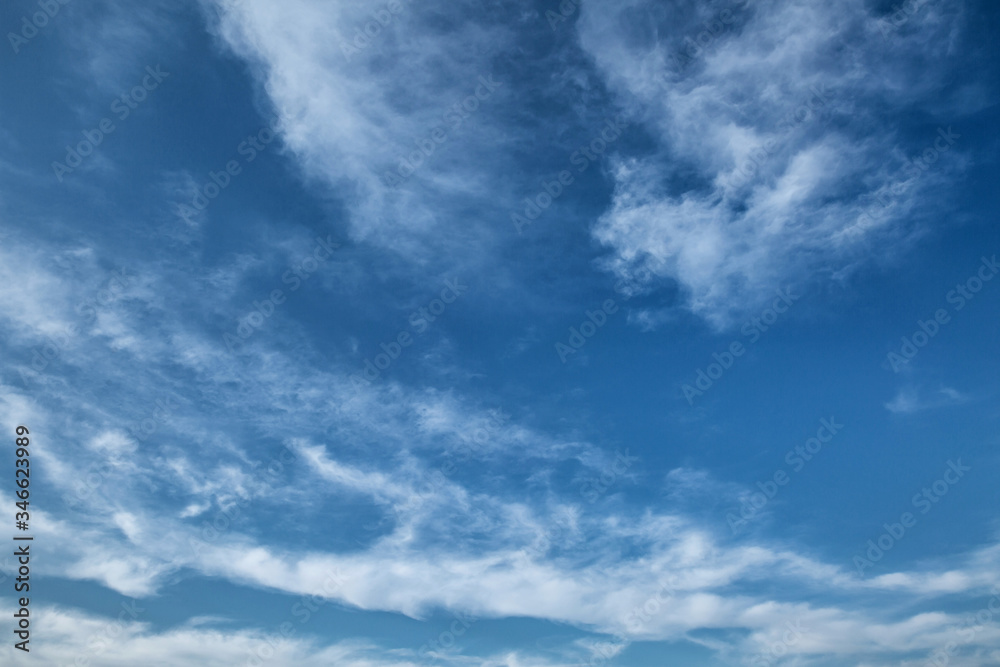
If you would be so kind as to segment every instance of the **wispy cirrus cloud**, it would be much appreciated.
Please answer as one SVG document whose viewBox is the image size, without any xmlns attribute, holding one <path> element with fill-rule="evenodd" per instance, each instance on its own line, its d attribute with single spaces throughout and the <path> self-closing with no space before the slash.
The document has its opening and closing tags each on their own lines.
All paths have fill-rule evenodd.
<svg viewBox="0 0 1000 667">
<path fill-rule="evenodd" d="M 922 391 L 917 387 L 908 385 L 901 388 L 891 401 L 883 404 L 887 410 L 895 414 L 911 414 L 937 408 L 961 404 L 968 401 L 969 397 L 950 387 L 942 387 L 933 392 Z"/>
<path fill-rule="evenodd" d="M 593 279 L 591 235 L 612 251 L 606 266 L 631 276 L 636 264 L 680 286 L 687 308 L 720 328 L 775 286 L 823 275 L 839 280 L 923 230 L 915 211 L 935 209 L 929 193 L 961 172 L 960 143 L 940 148 L 934 165 L 896 193 L 917 151 L 940 141 L 935 123 L 983 106 L 984 93 L 974 87 L 942 100 L 951 47 L 963 38 L 961 8 L 930 5 L 889 40 L 861 0 L 779 0 L 676 6 L 642 2 L 590 3 L 551 31 L 538 5 L 402 4 L 362 49 L 344 49 L 380 8 L 318 0 L 206 2 L 214 37 L 246 63 L 306 189 L 337 212 L 314 226 L 347 227 L 344 247 L 249 338 L 229 350 L 221 335 L 235 330 L 313 245 L 312 211 L 228 221 L 224 205 L 128 247 L 101 222 L 57 243 L 27 224 L 0 249 L 3 414 L 32 426 L 38 489 L 47 506 L 32 515 L 46 557 L 35 562 L 39 578 L 74 580 L 153 602 L 183 578 L 196 577 L 291 598 L 315 594 L 372 618 L 395 614 L 423 620 L 443 611 L 570 628 L 583 639 L 553 640 L 554 650 L 479 651 L 473 643 L 441 653 L 441 664 L 507 667 L 578 665 L 602 654 L 628 661 L 634 641 L 692 646 L 733 664 L 773 655 L 791 623 L 805 632 L 783 649 L 789 663 L 818 666 L 923 664 L 922 656 L 951 641 L 963 618 L 997 582 L 995 539 L 939 559 L 912 561 L 863 580 L 826 544 L 762 528 L 734 538 L 715 507 L 756 493 L 706 467 L 714 452 L 683 456 L 684 445 L 660 447 L 661 417 L 624 426 L 614 403 L 656 393 L 638 372 L 665 357 L 630 358 L 608 326 L 608 349 L 625 356 L 613 372 L 592 381 L 622 394 L 578 409 L 560 402 L 551 421 L 540 417 L 542 398 L 484 362 L 493 343 L 467 329 L 461 354 L 449 330 L 371 385 L 350 378 L 385 337 L 373 312 L 399 323 L 453 264 L 504 266 L 482 282 L 481 313 L 510 298 L 519 310 L 500 344 L 503 365 L 547 374 L 531 357 L 548 324 L 521 311 L 554 303 L 551 273 Z M 129 623 L 107 664 L 233 664 L 269 640 L 259 629 L 174 609 L 185 621 L 173 627 Z M 545 240 L 516 258 L 508 213 L 526 193 L 535 193 L 605 121 L 620 114 L 630 122 L 610 156 L 586 161 L 588 183 L 614 187 L 575 186 L 530 231 Z M 282 643 L 273 664 L 409 667 L 426 661 L 415 648 L 339 641 L 310 630 Z M 107 620 L 72 609 L 42 606 L 38 618 L 44 660 L 69 664 Z M 147 25 L 167 19 L 141 10 L 134 24 L 120 15 L 98 32 L 117 43 L 104 54 L 91 42 L 82 66 L 108 86 L 124 53 L 146 54 Z M 903 415 L 965 399 L 952 388 L 931 394 L 905 386 L 885 409 Z M 642 279 L 627 320 L 650 330 L 680 318 L 642 298 L 659 285 Z M 150 171 L 168 176 L 153 196 L 187 198 L 199 181 L 177 164 Z M 990 625 L 951 664 L 989 664 L 1000 636 Z M 123 262 L 135 278 L 112 298 L 87 307 Z M 735 431 L 727 455 L 759 444 L 753 434 Z M 421 163 L 400 183 L 387 182 L 403 159 Z M 926 115 L 919 128 L 897 127 L 908 108 Z M 545 279 L 511 299 L 512 282 L 539 278 Z M 593 387 L 583 382 L 566 392 L 576 402 Z M 281 207 L 293 210 L 305 197 L 297 189 Z M 323 587 L 330 571 L 344 576 L 337 589 Z"/>
<path fill-rule="evenodd" d="M 280 120 L 283 139 L 307 176 L 344 195 L 353 235 L 414 258 L 421 248 L 433 253 L 449 252 L 449 245 L 475 246 L 471 237 L 440 234 L 459 208 L 469 207 L 471 197 L 484 195 L 489 187 L 488 178 L 504 159 L 502 148 L 507 141 L 495 121 L 498 106 L 511 85 L 496 73 L 496 56 L 514 40 L 510 28 L 496 18 L 474 12 L 475 4 L 417 5 L 406 4 L 364 49 L 346 55 L 343 45 L 352 45 L 357 28 L 371 22 L 378 7 L 300 0 L 281 6 L 253 0 L 236 3 L 206 3 L 209 12 L 219 12 L 218 31 L 225 44 L 253 64 Z M 465 217 L 466 226 L 488 236 L 487 227 Z"/>
<path fill-rule="evenodd" d="M 834 277 L 920 231 L 924 222 L 915 215 L 936 185 L 955 177 L 963 165 L 952 151 L 912 183 L 907 160 L 937 139 L 933 125 L 924 138 L 902 136 L 898 121 L 919 107 L 932 114 L 953 69 L 947 54 L 961 34 L 962 9 L 936 4 L 910 20 L 907 30 L 888 41 L 881 37 L 870 3 L 854 0 L 820 3 L 797 0 L 703 3 L 695 7 L 670 7 L 634 0 L 619 5 L 585 3 L 578 25 L 581 44 L 594 58 L 620 103 L 649 133 L 656 150 L 640 157 L 623 158 L 612 168 L 615 190 L 612 205 L 594 228 L 594 237 L 612 250 L 619 272 L 640 265 L 681 286 L 687 308 L 719 327 L 728 326 L 782 284 L 807 282 L 815 276 Z M 895 205 L 857 222 L 890 185 L 894 187 Z M 949 125 L 979 106 L 973 103 L 937 121 Z"/>
</svg>

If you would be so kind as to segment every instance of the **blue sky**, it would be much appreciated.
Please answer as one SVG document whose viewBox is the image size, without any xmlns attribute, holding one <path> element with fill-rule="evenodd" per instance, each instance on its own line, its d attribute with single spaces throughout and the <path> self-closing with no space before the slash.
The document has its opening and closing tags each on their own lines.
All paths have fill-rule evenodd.
<svg viewBox="0 0 1000 667">
<path fill-rule="evenodd" d="M 698 2 L 344 2 L 260 0 L 11 2 L 0 8 L 6 51 L 0 58 L 1 405 L 6 433 L 23 424 L 32 431 L 32 654 L 3 641 L 2 664 L 90 665 L 611 666 L 980 666 L 1000 664 L 998 312 L 998 10 L 988 1 L 748 0 Z M 14 560 L 0 561 L 0 609 L 12 619 Z M 14 459 L 8 460 L 0 495 L 14 529 Z"/>
</svg>

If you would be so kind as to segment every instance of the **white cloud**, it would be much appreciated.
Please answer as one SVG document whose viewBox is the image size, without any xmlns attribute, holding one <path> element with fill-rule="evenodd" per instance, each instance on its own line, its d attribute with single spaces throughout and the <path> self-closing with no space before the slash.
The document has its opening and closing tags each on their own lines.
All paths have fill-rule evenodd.
<svg viewBox="0 0 1000 667">
<path fill-rule="evenodd" d="M 835 565 L 785 547 L 748 540 L 733 544 L 675 507 L 640 508 L 611 502 L 590 513 L 574 489 L 555 480 L 606 468 L 612 457 L 593 444 L 532 429 L 512 417 L 500 427 L 473 397 L 392 383 L 358 388 L 349 379 L 353 361 L 330 352 L 324 363 L 293 322 L 282 331 L 285 348 L 260 335 L 227 356 L 214 324 L 230 317 L 248 271 L 271 264 L 248 255 L 221 260 L 223 268 L 207 273 L 179 258 L 144 262 L 133 302 L 119 304 L 63 351 L 62 362 L 89 380 L 83 390 L 56 373 L 38 377 L 29 395 L 44 397 L 44 411 L 16 389 L 3 388 L 7 412 L 39 425 L 38 462 L 53 493 L 72 498 L 78 481 L 101 477 L 80 516 L 37 512 L 34 525 L 53 557 L 37 562 L 38 574 L 92 580 L 126 595 L 154 595 L 181 569 L 296 595 L 319 592 L 357 608 L 421 616 L 437 606 L 495 617 L 530 617 L 649 639 L 695 639 L 719 651 L 758 652 L 797 617 L 815 631 L 793 651 L 801 655 L 890 654 L 934 645 L 957 619 L 933 609 L 941 596 L 970 595 L 996 580 L 993 551 L 975 552 L 958 570 L 894 573 L 863 582 Z M 349 63 L 331 37 L 365 20 L 364 11 L 349 6 L 299 0 L 281 5 L 247 0 L 227 8 L 221 30 L 228 42 L 255 63 L 284 124 L 286 141 L 309 175 L 332 185 L 350 184 L 354 233 L 405 252 L 440 227 L 416 187 L 391 194 L 378 179 L 398 150 L 436 122 L 438 101 L 459 94 L 483 69 L 503 31 L 470 23 L 447 39 L 424 25 L 433 9 L 412 7 L 376 44 Z M 723 201 L 746 203 L 745 211 L 725 212 L 703 195 L 663 190 L 664 158 L 624 161 L 615 170 L 619 193 L 600 233 L 617 245 L 623 263 L 638 258 L 689 287 L 694 309 L 721 322 L 731 301 L 816 267 L 811 258 L 828 259 L 852 205 L 817 205 L 882 147 L 814 126 L 794 128 L 786 148 L 767 163 L 761 184 L 724 186 Z M 635 114 L 667 94 L 645 123 L 713 186 L 755 143 L 777 133 L 777 120 L 743 118 L 731 82 L 798 64 L 806 41 L 830 44 L 823 32 L 835 8 L 789 3 L 705 60 L 707 71 L 667 85 L 644 72 L 663 63 L 639 61 L 621 98 L 638 97 Z M 20 352 L 38 343 L 40 335 L 76 321 L 71 306 L 91 287 L 58 277 L 43 253 L 9 251 L 13 309 L 2 320 Z M 393 502 L 396 514 L 360 550 L 302 549 L 271 538 L 256 508 L 297 508 L 306 519 L 322 515 L 324 499 L 360 494 L 377 513 Z M 106 664 L 232 664 L 260 639 L 259 634 L 189 628 L 156 634 L 141 624 L 130 628 Z M 486 131 L 413 177 L 436 192 L 481 191 L 474 163 L 497 136 Z M 288 664 L 406 665 L 408 660 L 354 645 L 323 648 L 291 641 Z M 83 634 L 99 630 L 102 621 L 54 611 L 42 630 L 49 662 L 70 662 Z M 667 477 L 670 500 L 734 490 L 690 469 L 677 469 Z M 119 425 L 149 418 L 158 399 L 175 394 L 183 398 L 151 437 L 132 447 Z M 275 446 L 295 444 L 299 460 L 283 474 L 268 479 L 252 472 Z M 429 489 L 421 484 L 437 457 L 465 451 L 463 474 Z M 781 77 L 762 94 L 776 114 L 810 80 Z M 678 591 L 637 628 L 628 619 L 673 574 Z M 253 504 L 207 540 L 205 527 L 245 498 Z M 471 664 L 542 665 L 541 659 L 511 653 Z M 67 253 L 85 275 L 97 275 L 94 253 Z M 585 5 L 586 30 L 617 30 L 623 21 L 599 21 Z M 728 643 L 704 639 L 704 629 L 746 631 Z M 528 468 L 530 494 L 500 482 Z M 427 62 L 445 61 L 448 81 L 429 82 Z M 118 460 L 127 453 L 133 466 L 125 473 L 91 464 Z M 804 594 L 838 596 L 840 606 L 802 603 Z M 611 40 L 622 51 L 599 56 L 634 61 L 633 46 Z M 327 592 L 322 585 L 331 570 L 344 573 L 344 584 Z M 778 257 L 784 247 L 796 248 L 802 258 Z M 804 206 L 818 215 L 806 224 L 799 219 Z M 655 256 L 640 258 L 635 249 L 649 247 Z M 881 188 L 888 171 L 866 185 Z"/>
<path fill-rule="evenodd" d="M 937 637 L 927 623 L 943 629 L 957 621 L 943 613 L 915 624 L 886 615 L 878 605 L 811 606 L 799 602 L 802 589 L 916 602 L 928 593 L 969 595 L 996 580 L 988 557 L 970 557 L 961 569 L 890 574 L 864 583 L 837 566 L 756 541 L 729 543 L 680 511 L 630 511 L 615 503 L 593 514 L 575 497 L 546 482 L 544 499 L 522 499 L 497 486 L 473 487 L 478 460 L 535 461 L 534 477 L 569 462 L 601 471 L 612 459 L 590 443 L 561 440 L 526 428 L 509 415 L 498 428 L 494 417 L 452 393 L 411 389 L 391 382 L 360 388 L 345 373 L 321 368 L 260 344 L 244 351 L 247 368 L 238 376 L 196 325 L 198 318 L 184 318 L 160 329 L 134 329 L 144 339 L 142 364 L 179 363 L 201 392 L 197 412 L 180 400 L 152 438 L 140 444 L 129 458 L 136 469 L 126 477 L 109 470 L 86 502 L 87 524 L 40 511 L 32 515 L 37 534 L 58 556 L 37 564 L 39 574 L 91 580 L 127 595 L 153 595 L 181 569 L 298 595 L 320 591 L 329 572 L 341 571 L 345 583 L 328 595 L 357 609 L 390 611 L 420 617 L 436 606 L 491 617 L 533 617 L 646 639 L 692 639 L 696 630 L 742 628 L 751 631 L 746 641 L 712 646 L 719 651 L 756 652 L 790 619 L 821 629 L 794 650 L 802 655 L 883 653 L 931 646 Z M 45 426 L 38 429 L 39 461 L 54 489 L 72 497 L 92 457 L 103 461 L 131 448 L 122 432 L 106 425 L 123 421 L 102 402 L 69 392 L 55 380 L 39 384 L 47 409 L 32 407 L 18 390 L 5 393 L 7 406 Z M 300 552 L 269 541 L 257 524 L 258 507 L 287 507 L 292 498 L 304 514 L 324 495 L 361 494 L 391 519 L 359 552 Z M 231 429 L 233 424 L 252 424 L 256 432 L 278 443 L 299 432 L 294 485 L 250 472 L 263 453 Z M 464 438 L 483 429 L 486 444 L 461 461 L 469 473 L 427 487 L 428 452 L 460 451 Z M 148 416 L 156 399 L 176 389 L 168 376 L 133 372 L 129 388 L 136 418 Z M 102 341 L 84 336 L 71 360 L 95 379 L 116 376 Z M 668 491 L 684 496 L 733 491 L 699 473 L 681 468 L 668 476 Z M 166 309 L 186 292 L 172 275 L 142 268 L 154 309 Z M 667 575 L 677 576 L 677 592 L 660 610 L 637 628 L 628 615 L 655 595 Z M 242 497 L 251 504 L 213 538 L 204 529 Z M 782 593 L 749 594 L 740 590 L 756 581 Z M 81 450 L 59 436 L 66 428 L 90 446 Z M 70 405 L 74 418 L 65 425 L 54 416 L 61 405 Z M 169 489 L 179 497 L 164 505 L 156 489 Z M 177 444 L 198 443 L 198 459 Z M 501 660 L 531 664 L 530 657 L 517 656 Z M 144 637 L 136 650 L 154 650 Z"/>
<path fill-rule="evenodd" d="M 296 156 L 306 176 L 325 186 L 335 186 L 347 205 L 353 235 L 425 262 L 451 248 L 478 244 L 473 239 L 492 236 L 488 227 L 466 217 L 461 223 L 471 234 L 457 235 L 448 208 L 473 194 L 485 194 L 489 185 L 486 175 L 498 168 L 496 146 L 503 143 L 503 132 L 489 123 L 490 109 L 506 91 L 504 82 L 487 96 L 480 77 L 490 80 L 493 56 L 510 38 L 508 29 L 467 11 L 474 5 L 402 3 L 403 9 L 358 53 L 344 52 L 379 7 L 346 2 L 295 0 L 278 5 L 262 0 L 245 0 L 239 3 L 215 2 L 221 15 L 217 30 L 226 44 L 252 64 L 279 118 L 284 144 Z M 400 187 L 387 186 L 386 173 L 397 171 L 401 158 L 420 153 L 418 145 L 427 139 L 435 149 Z M 444 119 L 450 108 L 471 96 L 478 108 Z M 444 129 L 447 137 L 436 145 L 429 137 L 436 126 Z M 447 28 L 438 19 L 438 11 L 445 6 L 453 20 Z M 474 100 L 477 89 L 485 99 Z"/>
<path fill-rule="evenodd" d="M 893 115 L 931 104 L 947 77 L 938 57 L 946 50 L 956 20 L 933 9 L 911 20 L 913 30 L 884 41 L 863 0 L 706 3 L 693 8 L 666 8 L 641 0 L 620 3 L 584 3 L 578 27 L 582 46 L 593 55 L 620 104 L 658 143 L 655 154 L 617 162 L 613 170 L 615 189 L 612 205 L 593 230 L 597 239 L 614 250 L 618 272 L 641 265 L 681 285 L 687 308 L 721 328 L 757 306 L 777 288 L 810 280 L 815 274 L 842 275 L 843 270 L 870 256 L 861 242 L 874 244 L 876 258 L 913 232 L 912 207 L 923 201 L 921 191 L 947 178 L 962 162 L 946 154 L 927 172 L 880 205 L 873 199 L 891 184 L 907 180 Z M 698 40 L 707 46 L 688 61 L 686 39 Z M 705 30 L 714 21 L 717 37 Z M 938 137 L 930 129 L 926 146 Z"/>
<path fill-rule="evenodd" d="M 323 647 L 308 640 L 257 630 L 222 631 L 188 626 L 157 632 L 145 621 L 146 605 L 141 601 L 135 605 L 129 604 L 110 617 L 95 616 L 71 609 L 47 606 L 35 609 L 32 617 L 34 634 L 28 655 L 13 648 L 10 642 L 5 642 L 0 654 L 5 665 L 64 664 L 95 664 L 104 667 L 129 667 L 140 665 L 170 667 L 195 664 L 207 667 L 227 667 L 250 664 L 268 664 L 276 667 L 338 665 L 353 667 L 414 667 L 418 663 L 403 657 L 393 657 L 391 652 L 361 641 L 350 641 Z M 3 604 L 4 615 L 9 616 L 14 612 L 9 605 Z"/>
<path fill-rule="evenodd" d="M 283 636 L 280 628 L 258 629 L 221 629 L 211 627 L 223 619 L 196 616 L 180 626 L 157 631 L 147 619 L 149 605 L 141 601 L 129 601 L 105 617 L 70 608 L 46 605 L 33 609 L 33 637 L 29 645 L 31 653 L 22 653 L 6 641 L 0 649 L 0 661 L 10 666 L 90 664 L 105 667 L 133 667 L 138 664 L 156 667 L 179 667 L 183 665 L 218 667 L 269 665 L 276 667 L 416 667 L 427 664 L 427 657 L 416 650 L 384 647 L 362 638 L 329 643 L 310 637 L 310 627 L 300 625 L 301 619 L 289 616 L 288 621 L 289 636 Z M 571 662 L 554 661 L 522 652 L 509 652 L 481 657 L 452 652 L 440 654 L 435 658 L 448 667 L 570 667 Z M 5 616 L 13 615 L 14 608 L 5 602 L 0 609 Z"/>
<path fill-rule="evenodd" d="M 942 387 L 935 392 L 931 392 L 929 396 L 924 391 L 924 397 L 920 397 L 922 393 L 918 387 L 908 385 L 900 388 L 892 400 L 884 404 L 885 409 L 895 414 L 911 414 L 927 410 L 961 404 L 969 400 L 967 396 L 950 387 Z"/>
</svg>

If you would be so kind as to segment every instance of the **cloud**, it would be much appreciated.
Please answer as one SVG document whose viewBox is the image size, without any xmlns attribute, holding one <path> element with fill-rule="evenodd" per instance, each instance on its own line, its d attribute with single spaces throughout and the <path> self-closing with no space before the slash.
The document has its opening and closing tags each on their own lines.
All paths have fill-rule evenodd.
<svg viewBox="0 0 1000 667">
<path fill-rule="evenodd" d="M 334 664 L 355 667 L 414 667 L 419 663 L 405 657 L 392 655 L 393 651 L 361 641 L 349 641 L 323 646 L 306 639 L 253 629 L 229 631 L 197 627 L 203 623 L 157 632 L 145 620 L 145 602 L 124 604 L 117 615 L 101 617 L 62 607 L 43 606 L 33 610 L 34 637 L 45 636 L 45 641 L 34 640 L 29 644 L 31 654 L 24 654 L 6 643 L 0 652 L 6 665 L 53 664 L 98 664 L 108 667 L 126 667 L 136 665 L 171 665 L 196 664 L 208 667 L 229 667 L 233 665 L 268 664 L 276 667 L 302 665 L 307 667 Z M 4 603 L 4 615 L 12 615 L 15 609 Z"/>
<path fill-rule="evenodd" d="M 217 32 L 226 45 L 251 63 L 279 118 L 284 144 L 297 157 L 304 174 L 323 189 L 332 188 L 348 209 L 352 235 L 419 261 L 476 246 L 493 235 L 488 226 L 468 217 L 469 198 L 486 196 L 490 189 L 489 177 L 503 160 L 496 147 L 504 144 L 502 130 L 491 121 L 498 103 L 511 86 L 494 72 L 493 57 L 513 38 L 503 23 L 476 11 L 476 3 L 400 3 L 401 11 L 391 13 L 387 23 L 374 21 L 377 8 L 352 3 L 293 0 L 279 7 L 266 1 L 246 0 L 239 2 L 206 3 L 211 14 L 218 12 Z M 379 34 L 364 40 L 356 36 L 370 23 Z M 458 207 L 465 210 L 461 225 L 469 234 L 455 234 Z"/>
<path fill-rule="evenodd" d="M 898 130 L 899 120 L 916 109 L 935 105 L 950 69 L 944 57 L 962 19 L 943 9 L 929 8 L 911 20 L 907 31 L 887 40 L 879 33 L 877 19 L 862 0 L 705 3 L 690 7 L 668 7 L 640 0 L 619 3 L 584 3 L 578 27 L 582 47 L 592 55 L 619 103 L 649 137 L 655 150 L 617 160 L 611 172 L 615 187 L 612 204 L 593 228 L 594 237 L 614 252 L 612 266 L 623 274 L 640 265 L 681 286 L 687 308 L 722 329 L 762 303 L 777 288 L 822 277 L 841 276 L 853 265 L 876 258 L 919 232 L 918 206 L 928 206 L 929 193 L 960 171 L 962 163 L 948 143 L 934 166 L 914 177 L 907 159 L 939 138 L 932 125 L 922 137 L 904 138 Z M 950 126 L 954 117 L 938 121 Z"/>
<path fill-rule="evenodd" d="M 179 14 L 177 6 L 164 0 L 154 0 L 139 6 L 119 0 L 104 0 L 88 5 L 67 5 L 64 11 L 68 17 L 63 17 L 61 12 L 52 22 L 66 30 L 74 30 L 66 39 L 66 46 L 77 56 L 71 59 L 71 66 L 81 71 L 87 82 L 100 92 L 101 98 L 119 96 L 137 84 L 136 75 L 141 79 L 143 67 L 163 56 L 162 45 L 181 41 L 183 33 L 177 21 Z"/>
<path fill-rule="evenodd" d="M 921 399 L 921 391 L 916 387 L 908 385 L 900 388 L 895 397 L 883 405 L 886 409 L 894 414 L 912 414 L 932 409 L 962 404 L 970 400 L 967 396 L 950 387 L 943 387 Z"/>
<path fill-rule="evenodd" d="M 454 383 L 351 382 L 364 349 L 328 321 L 307 322 L 286 309 L 232 353 L 220 339 L 247 311 L 257 279 L 274 282 L 311 237 L 285 224 L 278 243 L 266 243 L 277 229 L 241 229 L 239 248 L 218 257 L 167 243 L 129 265 L 135 279 L 111 300 L 99 299 L 121 255 L 118 239 L 58 248 L 44 238 L 8 240 L 0 254 L 7 308 L 0 321 L 8 348 L 4 378 L 22 378 L 23 386 L 0 385 L 5 414 L 30 423 L 40 478 L 54 503 L 31 517 L 48 556 L 34 563 L 39 575 L 93 581 L 125 595 L 152 596 L 188 572 L 294 596 L 318 593 L 355 609 L 425 617 L 437 609 L 543 620 L 634 640 L 695 642 L 736 660 L 765 650 L 798 620 L 811 631 L 790 652 L 801 664 L 825 657 L 895 665 L 899 654 L 936 647 L 961 618 L 945 610 L 996 582 L 994 546 L 974 552 L 953 568 L 925 567 L 864 580 L 797 545 L 729 537 L 724 523 L 707 523 L 691 509 L 708 497 L 731 500 L 740 490 L 694 468 L 674 468 L 655 499 L 631 498 L 623 486 L 592 504 L 583 503 L 579 482 L 613 465 L 611 449 L 569 427 L 534 427 L 528 408 L 502 410 L 498 396 Z M 704 15 L 647 20 L 643 3 L 584 7 L 579 33 L 621 106 L 655 142 L 652 154 L 628 156 L 613 164 L 614 200 L 594 232 L 616 252 L 612 267 L 639 262 L 686 288 L 691 309 L 720 325 L 770 286 L 854 262 L 847 224 L 874 192 L 883 192 L 903 161 L 888 135 L 866 135 L 864 102 L 913 103 L 936 91 L 937 69 L 915 80 L 919 39 L 952 24 L 932 9 L 893 44 L 905 57 L 877 59 L 878 46 L 849 46 L 857 36 L 880 37 L 856 2 L 763 2 L 698 60 L 672 73 L 667 63 Z M 494 196 L 492 180 L 509 168 L 506 130 L 486 101 L 406 182 L 392 187 L 383 178 L 437 126 L 449 106 L 468 97 L 512 38 L 501 20 L 471 16 L 475 4 L 407 4 L 370 45 L 348 56 L 341 44 L 372 19 L 368 11 L 350 3 L 242 1 L 219 3 L 218 36 L 248 61 L 279 117 L 285 144 L 314 187 L 344 200 L 354 237 L 390 249 L 427 268 L 469 248 L 489 248 L 496 234 L 478 218 L 454 234 L 462 207 Z M 157 631 L 139 621 L 123 631 L 105 664 L 233 664 L 267 639 L 257 630 L 221 630 L 197 617 L 178 629 Z M 283 664 L 412 665 L 413 651 L 295 639 L 279 643 Z M 39 614 L 44 660 L 68 665 L 108 620 L 49 606 Z M 597 645 L 588 637 L 561 664 L 521 652 L 473 658 L 447 657 L 455 664 L 522 666 L 575 664 Z M 364 286 L 368 268 L 361 259 L 338 258 L 359 303 L 380 303 Z M 768 138 L 779 143 L 752 179 L 726 180 Z M 44 369 L 31 368 L 47 338 L 72 330 Z M 360 545 L 286 539 L 302 525 Z M 892 214 L 860 232 L 886 235 L 910 204 L 900 201 Z M 275 533 L 273 515 L 295 506 L 286 534 Z M 515 355 L 541 336 L 528 327 L 511 348 Z M 949 175 L 944 158 L 921 186 Z M 973 648 L 986 654 L 996 640 L 992 629 Z M 169 175 L 164 188 L 187 188 L 185 174 Z M 830 100 L 813 109 L 804 100 L 829 90 Z M 653 326 L 667 315 L 653 312 L 638 319 Z M 321 285 L 321 298 L 335 293 L 332 278 Z M 325 587 L 331 571 L 343 576 L 336 588 Z M 92 318 L 77 310 L 97 298 Z M 282 447 L 292 456 L 270 469 Z M 646 470 L 629 469 L 630 483 Z"/>
<path fill-rule="evenodd" d="M 319 593 L 358 610 L 397 612 L 419 619 L 440 608 L 494 618 L 517 616 L 566 623 L 595 633 L 620 634 L 632 640 L 706 642 L 718 654 L 754 655 L 790 620 L 820 629 L 793 650 L 801 656 L 883 654 L 928 648 L 956 619 L 937 610 L 941 595 L 972 595 L 995 580 L 989 557 L 969 558 L 961 569 L 909 571 L 863 582 L 842 568 L 788 547 L 755 540 L 728 541 L 722 521 L 715 527 L 689 512 L 686 501 L 707 494 L 730 497 L 735 490 L 694 469 L 679 468 L 665 478 L 670 508 L 623 503 L 615 497 L 589 506 L 579 493 L 579 480 L 608 469 L 615 456 L 591 442 L 528 428 L 516 415 L 480 407 L 497 404 L 494 398 L 390 382 L 361 387 L 350 380 L 355 358 L 331 354 L 330 363 L 315 364 L 311 344 L 290 320 L 282 331 L 302 346 L 286 346 L 266 336 L 249 339 L 236 355 L 228 354 L 213 321 L 241 297 L 242 271 L 280 271 L 287 259 L 281 254 L 234 263 L 221 272 L 194 270 L 187 259 L 134 261 L 129 273 L 140 277 L 103 309 L 117 314 L 117 337 L 132 337 L 138 344 L 119 348 L 103 330 L 85 327 L 59 355 L 60 370 L 30 375 L 30 389 L 2 387 L 6 412 L 29 420 L 36 439 L 34 454 L 54 497 L 62 497 L 70 511 L 32 512 L 33 528 L 52 555 L 36 564 L 38 574 L 94 581 L 128 596 L 153 596 L 183 571 L 294 595 Z M 76 323 L 75 302 L 108 286 L 108 276 L 83 282 L 58 280 L 48 258 L 61 256 L 39 240 L 36 254 L 8 246 L 12 268 L 40 278 L 21 285 L 24 300 L 44 302 L 44 309 L 8 313 L 2 322 L 11 335 L 10 367 L 28 365 L 40 332 L 53 330 L 53 322 Z M 267 530 L 268 512 L 297 506 L 297 520 L 314 527 L 331 521 L 329 512 L 348 499 L 381 520 L 357 549 L 293 547 Z M 67 256 L 60 270 L 107 265 L 96 249 Z M 162 648 L 157 636 L 137 629 L 134 658 Z M 242 650 L 252 635 L 214 634 L 220 644 Z M 704 630 L 742 630 L 743 639 L 705 641 Z M 295 457 L 271 474 L 268 462 L 286 444 Z M 803 593 L 836 595 L 841 605 L 803 602 Z M 457 469 L 450 477 L 438 477 L 443 456 L 452 456 Z M 912 616 L 900 620 L 886 610 L 896 604 L 912 605 Z M 531 655 L 503 656 L 495 664 L 534 664 Z M 323 588 L 330 571 L 344 575 L 339 589 Z M 63 381 L 63 373 L 89 378 L 80 388 Z M 207 635 L 169 637 L 181 644 L 208 640 Z M 358 518 L 345 513 L 336 524 L 342 530 Z M 640 619 L 634 613 L 648 605 L 657 612 Z M 324 649 L 302 645 L 302 659 Z M 527 470 L 531 484 L 510 483 Z"/>
<path fill-rule="evenodd" d="M 276 667 L 323 667 L 330 665 L 349 667 L 416 667 L 426 664 L 430 656 L 414 649 L 386 647 L 362 638 L 332 642 L 311 637 L 301 618 L 289 616 L 284 626 L 265 629 L 252 628 L 226 629 L 212 627 L 226 620 L 209 617 L 195 617 L 172 629 L 157 629 L 147 620 L 148 604 L 132 599 L 109 615 L 98 615 L 63 606 L 43 605 L 32 610 L 33 636 L 30 655 L 14 649 L 8 641 L 0 650 L 0 657 L 6 665 L 17 667 L 41 663 L 50 665 L 97 664 L 107 667 L 132 667 L 136 665 L 169 666 L 195 664 L 210 667 L 269 665 Z M 439 651 L 434 655 L 435 663 L 453 667 L 570 667 L 574 662 L 554 660 L 522 651 L 500 652 L 485 656 L 465 655 L 455 651 Z M 3 602 L 0 608 L 5 615 L 12 615 L 16 608 Z"/>
</svg>

